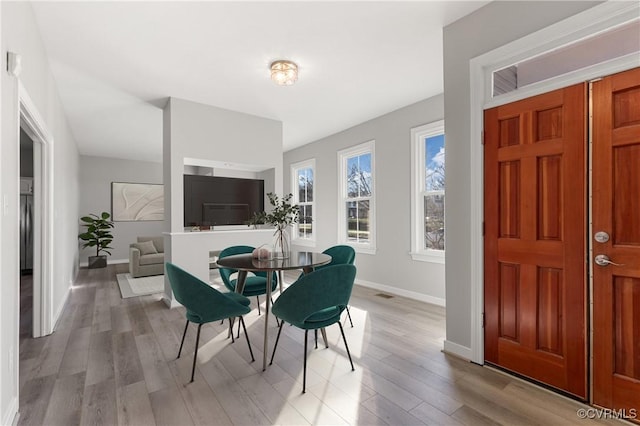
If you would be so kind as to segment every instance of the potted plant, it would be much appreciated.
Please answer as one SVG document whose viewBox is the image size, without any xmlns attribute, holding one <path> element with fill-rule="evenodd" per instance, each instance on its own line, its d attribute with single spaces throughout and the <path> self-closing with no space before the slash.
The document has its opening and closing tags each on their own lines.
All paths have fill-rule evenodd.
<svg viewBox="0 0 640 426">
<path fill-rule="evenodd" d="M 292 225 L 298 222 L 299 206 L 291 203 L 293 195 L 290 193 L 281 199 L 274 193 L 267 193 L 272 209 L 269 213 L 264 213 L 264 221 L 272 225 L 276 228 L 274 235 L 274 258 L 287 258 L 289 254 L 289 238 L 287 228 Z"/>
<path fill-rule="evenodd" d="M 261 225 L 265 225 L 266 223 L 266 216 L 265 212 L 254 212 L 251 218 L 247 221 L 244 223 L 248 226 L 253 226 L 253 229 L 257 229 L 261 228 Z"/>
<path fill-rule="evenodd" d="M 106 212 L 102 212 L 100 216 L 93 214 L 81 218 L 82 225 L 86 227 L 85 231 L 78 235 L 79 239 L 85 242 L 81 248 L 96 247 L 96 255 L 88 257 L 88 266 L 90 269 L 95 268 L 101 268 L 106 267 L 107 263 L 106 258 L 106 254 L 111 255 L 111 251 L 110 243 L 114 240 L 110 230 L 115 226 L 110 219 L 110 214 Z M 101 255 L 102 252 L 107 253 Z"/>
</svg>

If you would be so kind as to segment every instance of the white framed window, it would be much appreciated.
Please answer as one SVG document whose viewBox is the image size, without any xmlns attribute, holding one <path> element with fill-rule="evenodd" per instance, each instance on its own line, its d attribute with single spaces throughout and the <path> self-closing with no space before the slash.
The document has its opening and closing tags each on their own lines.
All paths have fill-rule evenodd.
<svg viewBox="0 0 640 426">
<path fill-rule="evenodd" d="M 358 252 L 369 254 L 375 254 L 376 247 L 375 240 L 375 158 L 374 151 L 375 141 L 372 140 L 338 152 L 338 179 L 339 183 L 338 194 L 338 241 L 343 244 L 351 245 Z"/>
<path fill-rule="evenodd" d="M 299 222 L 294 226 L 293 235 L 293 242 L 300 245 L 315 246 L 315 237 L 316 233 L 315 224 L 315 196 L 314 192 L 315 184 L 315 159 L 305 160 L 291 165 L 291 185 L 293 196 L 293 202 L 299 206 Z"/>
<path fill-rule="evenodd" d="M 445 243 L 445 224 L 444 220 L 445 198 L 445 147 L 444 120 L 431 123 L 411 129 L 412 173 L 412 218 L 411 222 L 412 240 L 412 247 L 411 256 L 415 260 L 444 263 Z"/>
</svg>

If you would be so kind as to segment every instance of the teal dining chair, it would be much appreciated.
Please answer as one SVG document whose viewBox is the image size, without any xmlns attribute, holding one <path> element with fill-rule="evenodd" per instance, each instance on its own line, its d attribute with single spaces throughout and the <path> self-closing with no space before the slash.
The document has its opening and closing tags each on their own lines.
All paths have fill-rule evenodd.
<svg viewBox="0 0 640 426">
<path fill-rule="evenodd" d="M 166 262 L 166 271 L 175 299 L 186 308 L 186 323 L 177 358 L 180 358 L 189 323 L 196 323 L 198 326 L 192 370 L 190 383 L 194 381 L 194 377 L 201 327 L 206 323 L 220 320 L 229 319 L 229 326 L 231 331 L 232 323 L 231 319 L 237 317 L 242 325 L 252 360 L 255 361 L 245 324 L 242 316 L 250 312 L 249 299 L 237 293 L 221 293 L 203 281 L 170 262 Z M 234 342 L 233 333 L 231 333 L 232 342 Z"/>
<path fill-rule="evenodd" d="M 318 267 L 323 268 L 329 266 L 339 264 L 348 264 L 353 265 L 355 261 L 356 254 L 354 248 L 350 246 L 344 245 L 338 245 L 328 248 L 322 252 L 331 256 L 332 260 L 329 264 Z M 346 306 L 346 310 L 349 321 L 352 328 L 353 328 L 353 324 L 352 319 L 350 313 L 349 306 Z"/>
<path fill-rule="evenodd" d="M 353 247 L 345 245 L 337 245 L 328 248 L 321 253 L 330 255 L 332 259 L 330 263 L 314 268 L 317 270 L 330 266 L 340 264 L 348 264 L 353 265 L 355 261 L 356 253 Z M 353 329 L 353 324 L 349 309 L 349 305 L 346 308 L 347 315 L 351 326 Z M 316 344 L 317 347 L 317 341 Z"/>
<path fill-rule="evenodd" d="M 306 390 L 306 375 L 308 330 L 321 329 L 338 322 L 349 360 L 353 371 L 354 367 L 340 318 L 349 301 L 357 269 L 354 265 L 344 264 L 324 267 L 302 276 L 282 293 L 275 302 L 272 308 L 272 313 L 281 320 L 270 363 L 272 365 L 284 321 L 305 331 L 303 379 L 303 394 Z"/>
<path fill-rule="evenodd" d="M 266 290 L 267 272 L 259 272 L 254 272 L 255 276 L 246 276 L 244 288 L 242 295 L 247 297 L 256 296 L 259 316 L 260 314 L 260 306 L 259 295 L 266 294 Z M 242 254 L 251 254 L 255 248 L 250 246 L 239 245 L 228 247 L 221 251 L 219 255 L 219 259 L 233 255 Z M 219 272 L 224 284 L 230 291 L 235 292 L 236 290 L 237 279 L 231 279 L 231 275 L 238 271 L 234 269 L 220 267 Z M 272 271 L 272 292 L 276 289 L 278 282 L 276 273 Z"/>
</svg>

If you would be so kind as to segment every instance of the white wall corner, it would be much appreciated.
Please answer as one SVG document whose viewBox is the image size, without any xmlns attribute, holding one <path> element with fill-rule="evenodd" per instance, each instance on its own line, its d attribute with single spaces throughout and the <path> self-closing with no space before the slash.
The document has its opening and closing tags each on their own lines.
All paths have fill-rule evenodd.
<svg viewBox="0 0 640 426">
<path fill-rule="evenodd" d="M 66 307 L 68 303 L 71 292 L 71 288 L 68 288 L 64 296 L 62 301 L 56 310 L 56 311 L 52 318 L 51 325 L 52 326 L 51 330 L 42 330 L 44 331 L 43 335 L 47 335 L 52 333 L 57 327 L 62 314 Z"/>
<path fill-rule="evenodd" d="M 462 358 L 466 360 L 471 361 L 471 348 L 460 345 L 451 341 L 445 340 L 443 350 L 446 353 L 451 354 Z"/>
<path fill-rule="evenodd" d="M 183 306 L 179 303 L 179 302 L 172 297 L 172 295 L 170 296 L 165 293 L 162 296 L 162 300 L 167 307 L 167 308 L 171 309 L 179 307 Z"/>
<path fill-rule="evenodd" d="M 6 411 L 3 415 L 1 421 L 1 425 L 17 425 L 19 417 L 18 408 L 18 401 L 17 396 L 12 398 L 8 407 Z"/>
<path fill-rule="evenodd" d="M 432 296 L 416 292 L 369 281 L 360 279 L 356 279 L 355 284 L 392 294 L 411 299 L 444 307 L 445 305 L 445 299 Z"/>
</svg>

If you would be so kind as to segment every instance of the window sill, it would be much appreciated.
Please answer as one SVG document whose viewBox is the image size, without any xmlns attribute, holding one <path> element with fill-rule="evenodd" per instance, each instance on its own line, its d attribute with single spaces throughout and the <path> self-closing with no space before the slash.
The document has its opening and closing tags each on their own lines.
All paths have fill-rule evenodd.
<svg viewBox="0 0 640 426">
<path fill-rule="evenodd" d="M 341 243 L 353 247 L 357 254 L 358 253 L 371 255 L 375 255 L 377 251 L 378 250 L 374 247 L 353 245 L 354 244 L 344 243 L 345 242 Z"/>
<path fill-rule="evenodd" d="M 441 264 L 445 264 L 445 251 L 434 251 L 432 252 L 410 252 L 412 260 L 425 262 Z"/>
</svg>

